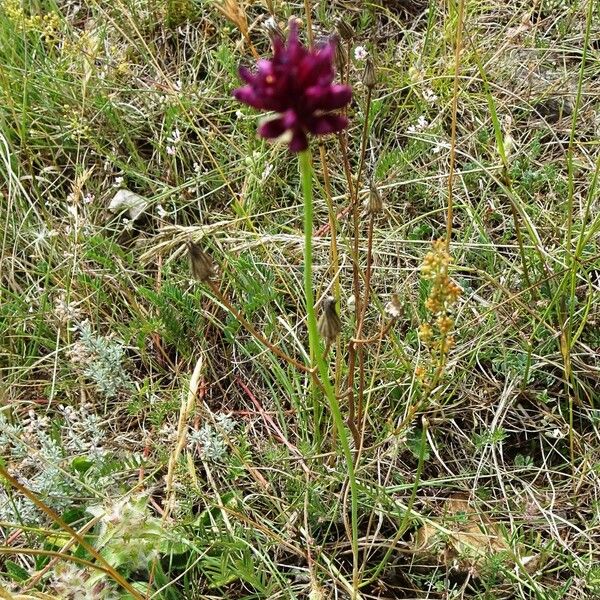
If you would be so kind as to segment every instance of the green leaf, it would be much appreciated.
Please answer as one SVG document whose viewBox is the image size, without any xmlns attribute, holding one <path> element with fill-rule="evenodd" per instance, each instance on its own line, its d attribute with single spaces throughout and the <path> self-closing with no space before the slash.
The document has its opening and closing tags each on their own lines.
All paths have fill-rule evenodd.
<svg viewBox="0 0 600 600">
<path fill-rule="evenodd" d="M 94 464 L 92 460 L 85 456 L 76 456 L 72 461 L 71 465 L 74 470 L 80 473 L 84 473 L 90 469 Z"/>
<path fill-rule="evenodd" d="M 19 582 L 27 580 L 30 576 L 27 570 L 11 560 L 6 560 L 5 564 L 8 576 L 12 581 Z"/>
</svg>

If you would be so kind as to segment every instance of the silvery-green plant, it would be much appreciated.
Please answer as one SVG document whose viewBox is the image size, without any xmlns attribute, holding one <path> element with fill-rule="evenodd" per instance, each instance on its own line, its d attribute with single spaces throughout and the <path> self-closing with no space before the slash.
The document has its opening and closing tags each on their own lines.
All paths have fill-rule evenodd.
<svg viewBox="0 0 600 600">
<path fill-rule="evenodd" d="M 125 356 L 125 349 L 122 343 L 116 340 L 96 335 L 93 331 L 88 321 L 84 321 L 78 327 L 80 337 L 71 350 L 70 355 L 72 362 L 81 367 L 81 371 L 84 376 L 94 382 L 97 392 L 106 398 L 114 398 L 119 393 L 133 388 L 133 383 L 124 366 Z"/>
<path fill-rule="evenodd" d="M 20 481 L 50 507 L 60 513 L 70 506 L 75 489 L 73 481 L 66 477 L 62 468 L 65 461 L 65 455 L 59 443 L 50 434 L 50 421 L 45 417 L 39 417 L 31 410 L 22 427 L 10 424 L 4 414 L 0 412 L 0 445 L 4 456 L 10 456 L 18 466 L 18 476 Z M 3 488 L 0 492 L 0 518 L 7 521 L 31 523 L 40 517 L 38 511 L 30 501 L 24 498 L 9 493 Z"/>
<path fill-rule="evenodd" d="M 199 429 L 190 431 L 188 437 L 188 444 L 193 450 L 197 451 L 203 459 L 212 462 L 221 462 L 227 454 L 227 446 L 225 436 L 231 433 L 235 427 L 235 421 L 228 415 L 222 413 L 215 416 L 215 427 L 209 424 L 205 424 Z"/>
<path fill-rule="evenodd" d="M 84 477 L 86 486 L 96 487 L 105 491 L 115 485 L 114 478 L 103 472 L 106 462 L 110 457 L 101 442 L 108 436 L 98 417 L 86 405 L 77 409 L 60 405 L 58 409 L 61 420 L 53 423 L 47 416 L 39 416 L 32 409 L 20 425 L 11 423 L 4 412 L 0 412 L 0 451 L 3 456 L 10 459 L 10 466 L 14 468 L 20 481 L 46 504 L 59 513 L 76 506 L 85 490 L 78 480 Z M 29 500 L 2 488 L 0 492 L 0 520 L 24 523 L 33 523 L 43 518 L 40 512 Z M 73 468 L 76 463 L 84 469 Z"/>
<path fill-rule="evenodd" d="M 205 460 L 212 462 L 221 462 L 227 454 L 227 444 L 225 436 L 231 433 L 235 427 L 235 421 L 228 415 L 221 413 L 215 416 L 215 427 L 206 423 L 199 429 L 191 429 L 188 435 L 188 445 L 199 454 Z"/>
</svg>

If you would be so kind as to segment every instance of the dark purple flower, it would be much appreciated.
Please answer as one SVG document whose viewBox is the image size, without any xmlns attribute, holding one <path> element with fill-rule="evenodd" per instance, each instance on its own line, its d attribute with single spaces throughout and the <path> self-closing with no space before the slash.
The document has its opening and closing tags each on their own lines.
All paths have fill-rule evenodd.
<svg viewBox="0 0 600 600">
<path fill-rule="evenodd" d="M 234 90 L 234 96 L 240 101 L 260 110 L 272 111 L 278 114 L 263 121 L 258 128 L 259 135 L 268 139 L 285 137 L 292 152 L 304 151 L 308 146 L 308 134 L 318 135 L 339 132 L 348 125 L 347 117 L 331 112 L 347 105 L 351 99 L 351 88 L 346 85 L 333 84 L 335 73 L 334 65 L 335 44 L 333 40 L 317 50 L 309 50 L 299 42 L 296 24 L 292 20 L 287 44 L 277 37 L 273 42 L 274 52 L 271 60 L 259 60 L 255 74 L 245 68 L 240 68 L 240 77 L 248 85 Z"/>
</svg>

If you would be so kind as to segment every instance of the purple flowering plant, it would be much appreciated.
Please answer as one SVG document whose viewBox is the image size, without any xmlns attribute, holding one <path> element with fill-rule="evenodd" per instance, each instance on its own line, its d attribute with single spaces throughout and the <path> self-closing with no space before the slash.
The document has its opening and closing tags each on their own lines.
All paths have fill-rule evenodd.
<svg viewBox="0 0 600 600">
<path fill-rule="evenodd" d="M 318 49 L 306 48 L 299 40 L 297 24 L 292 19 L 286 44 L 280 37 L 273 40 L 273 58 L 258 60 L 255 71 L 242 67 L 238 72 L 246 85 L 234 90 L 234 98 L 257 109 L 274 113 L 259 123 L 258 134 L 262 137 L 286 142 L 290 151 L 298 154 L 303 197 L 304 227 L 304 295 L 309 346 L 310 367 L 313 371 L 312 388 L 314 396 L 323 391 L 331 412 L 338 440 L 345 458 L 351 493 L 352 544 L 354 561 L 353 580 L 356 585 L 358 569 L 357 487 L 353 464 L 354 460 L 339 402 L 329 376 L 329 368 L 320 342 L 314 302 L 312 233 L 313 227 L 313 168 L 309 145 L 309 136 L 341 132 L 348 124 L 347 117 L 336 112 L 348 105 L 352 96 L 351 86 L 334 83 L 335 40 L 331 40 Z M 321 442 L 321 409 L 318 402 L 313 408 L 316 442 L 318 448 Z"/>
<path fill-rule="evenodd" d="M 334 38 L 317 50 L 308 49 L 299 41 L 297 25 L 292 19 L 287 44 L 278 37 L 273 41 L 273 56 L 271 60 L 259 59 L 254 73 L 243 66 L 238 72 L 246 85 L 234 90 L 234 96 L 241 102 L 260 110 L 273 111 L 274 115 L 262 120 L 257 133 L 263 138 L 286 140 L 291 152 L 300 152 L 308 149 L 309 135 L 318 135 L 341 132 L 349 123 L 345 116 L 331 112 L 343 108 L 350 102 L 352 95 L 351 86 L 333 83 L 335 75 L 335 42 Z"/>
</svg>

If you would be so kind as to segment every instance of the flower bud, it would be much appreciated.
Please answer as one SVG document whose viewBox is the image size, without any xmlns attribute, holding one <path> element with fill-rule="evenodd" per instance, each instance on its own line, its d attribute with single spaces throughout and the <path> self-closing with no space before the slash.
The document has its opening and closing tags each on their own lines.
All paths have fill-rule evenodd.
<svg viewBox="0 0 600 600">
<path fill-rule="evenodd" d="M 362 81 L 365 86 L 370 89 L 374 88 L 377 83 L 377 78 L 375 66 L 372 57 L 368 56 L 365 62 L 365 68 L 364 68 Z"/>
<path fill-rule="evenodd" d="M 320 336 L 325 340 L 327 344 L 332 344 L 341 332 L 341 320 L 336 309 L 336 300 L 332 297 L 328 297 L 324 302 L 324 309 L 318 323 L 318 331 Z"/>
<path fill-rule="evenodd" d="M 207 253 L 197 244 L 190 241 L 188 244 L 188 253 L 191 271 L 194 278 L 201 282 L 207 282 L 215 273 L 213 261 Z"/>
</svg>

